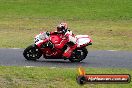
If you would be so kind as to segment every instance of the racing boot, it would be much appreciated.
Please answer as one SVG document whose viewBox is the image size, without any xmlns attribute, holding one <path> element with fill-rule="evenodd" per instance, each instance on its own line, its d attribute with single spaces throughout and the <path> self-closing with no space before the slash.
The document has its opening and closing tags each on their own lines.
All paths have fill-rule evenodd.
<svg viewBox="0 0 132 88">
<path fill-rule="evenodd" d="M 75 43 L 75 45 L 68 47 L 67 48 L 64 52 L 63 54 L 63 58 L 66 59 L 70 58 L 71 55 L 74 50 L 76 49 L 77 45 Z"/>
</svg>

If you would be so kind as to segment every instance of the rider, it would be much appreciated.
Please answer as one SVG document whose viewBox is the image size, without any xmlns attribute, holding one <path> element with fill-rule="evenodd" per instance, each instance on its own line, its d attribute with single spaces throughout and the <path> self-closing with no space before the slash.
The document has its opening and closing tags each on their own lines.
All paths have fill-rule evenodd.
<svg viewBox="0 0 132 88">
<path fill-rule="evenodd" d="M 76 47 L 77 46 L 76 41 L 76 39 L 73 33 L 71 33 L 73 32 L 69 30 L 68 27 L 67 23 L 61 23 L 57 26 L 57 30 L 54 32 L 50 32 L 51 36 L 53 34 L 59 34 L 60 36 L 61 38 L 62 36 L 62 42 L 61 40 L 60 44 L 55 44 L 55 47 L 61 49 L 63 48 L 66 43 L 71 42 L 72 44 L 70 47 L 69 45 L 65 51 L 64 50 L 63 57 L 64 59 L 68 58 L 72 55 L 71 54 Z"/>
</svg>

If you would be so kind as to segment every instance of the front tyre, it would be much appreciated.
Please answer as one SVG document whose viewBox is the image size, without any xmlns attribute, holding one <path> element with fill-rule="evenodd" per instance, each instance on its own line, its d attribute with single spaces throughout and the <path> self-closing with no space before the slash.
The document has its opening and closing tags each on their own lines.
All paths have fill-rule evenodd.
<svg viewBox="0 0 132 88">
<path fill-rule="evenodd" d="M 34 44 L 29 46 L 24 50 L 23 55 L 25 58 L 25 59 L 30 60 L 34 60 L 39 59 L 42 55 L 41 51 L 36 47 L 36 44 L 35 46 Z"/>
<path fill-rule="evenodd" d="M 72 54 L 70 59 L 69 60 L 69 61 L 74 62 L 79 62 L 86 58 L 86 57 L 88 53 L 87 49 L 85 47 L 83 48 L 75 49 Z"/>
</svg>

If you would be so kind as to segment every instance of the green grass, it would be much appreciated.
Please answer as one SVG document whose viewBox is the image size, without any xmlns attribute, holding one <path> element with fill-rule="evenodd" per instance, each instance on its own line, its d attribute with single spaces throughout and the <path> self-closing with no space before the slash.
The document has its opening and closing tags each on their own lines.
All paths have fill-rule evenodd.
<svg viewBox="0 0 132 88">
<path fill-rule="evenodd" d="M 16 47 L 20 48 L 24 48 L 30 44 L 31 44 L 33 39 L 34 35 L 39 33 L 41 31 L 46 31 L 46 30 L 50 31 L 54 29 L 58 23 L 62 22 L 63 21 L 67 22 L 69 24 L 71 31 L 72 29 L 75 34 L 87 34 L 91 36 L 94 42 L 92 47 L 90 48 L 94 49 L 109 50 L 107 49 L 124 50 L 132 50 L 132 43 L 131 39 L 132 35 L 132 10 L 131 12 L 132 6 L 132 1 L 130 0 L 77 0 L 59 0 L 61 1 L 55 0 L 24 0 L 0 0 L 0 40 L 1 42 L 0 47 L 10 48 Z"/>
<path fill-rule="evenodd" d="M 90 35 L 93 40 L 93 45 L 88 48 L 94 49 L 107 50 L 115 49 L 113 50 L 132 50 L 132 40 L 131 42 L 132 34 L 132 22 L 130 21 L 115 21 L 117 22 L 111 21 L 100 21 L 90 20 L 88 21 L 67 21 L 69 24 L 71 30 L 76 34 L 86 34 Z M 35 19 L 28 19 L 24 18 L 26 19 L 16 19 L 12 20 L 4 19 L 1 23 L 0 21 L 1 26 L 0 31 L 0 40 L 1 42 L 0 47 L 4 47 L 8 48 L 12 47 L 24 48 L 33 43 L 33 39 L 34 35 L 39 33 L 41 31 L 49 31 L 54 30 L 54 29 L 59 22 L 58 20 L 53 20 Z"/>
<path fill-rule="evenodd" d="M 53 19 L 52 18 L 71 20 L 74 19 L 72 20 L 96 19 L 94 20 L 101 19 L 113 19 L 111 20 L 120 19 L 126 19 L 124 20 L 131 19 L 132 17 L 132 10 L 131 12 L 132 6 L 132 1 L 130 0 L 82 0 L 59 0 L 61 1 L 55 0 L 25 0 L 9 0 L 11 1 L 4 0 L 0 0 L 0 10 L 1 14 L 0 15 L 2 18 L 5 17 L 9 17 L 14 18 L 19 17 L 17 18 L 26 17 L 45 18 L 49 19 L 49 18 Z"/>
<path fill-rule="evenodd" d="M 70 68 L 72 69 L 66 68 L 59 68 L 41 67 L 27 67 L 29 68 L 25 67 L 21 67 L 11 66 L 12 67 L 5 66 L 1 66 L 0 69 L 0 86 L 3 88 L 36 88 L 81 88 L 79 87 L 86 88 L 107 88 L 130 88 L 132 87 L 132 83 L 128 84 L 88 84 L 81 86 L 77 84 L 76 79 L 78 72 L 77 68 Z M 132 75 L 132 70 L 130 69 L 120 69 L 104 68 L 106 69 L 98 68 L 85 68 L 87 74 L 128 74 Z"/>
</svg>

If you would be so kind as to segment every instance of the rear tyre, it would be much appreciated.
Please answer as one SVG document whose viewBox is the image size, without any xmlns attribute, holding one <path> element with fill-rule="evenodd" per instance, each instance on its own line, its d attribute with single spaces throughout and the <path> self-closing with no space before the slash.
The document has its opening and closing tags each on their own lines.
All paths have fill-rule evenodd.
<svg viewBox="0 0 132 88">
<path fill-rule="evenodd" d="M 83 48 L 75 49 L 72 54 L 70 59 L 69 60 L 69 61 L 74 62 L 79 62 L 86 58 L 86 57 L 88 53 L 87 49 L 85 47 Z"/>
<path fill-rule="evenodd" d="M 31 45 L 29 46 L 24 50 L 23 55 L 25 58 L 25 59 L 30 60 L 34 60 L 39 59 L 42 55 L 41 51 L 38 49 L 36 45 Z"/>
</svg>

